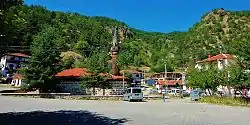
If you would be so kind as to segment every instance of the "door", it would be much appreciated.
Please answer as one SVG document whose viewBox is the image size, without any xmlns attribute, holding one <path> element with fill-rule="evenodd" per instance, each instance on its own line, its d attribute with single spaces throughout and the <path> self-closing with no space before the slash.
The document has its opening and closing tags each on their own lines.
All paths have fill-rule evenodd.
<svg viewBox="0 0 250 125">
<path fill-rule="evenodd" d="M 131 89 L 127 89 L 124 95 L 124 100 L 128 100 L 131 92 Z"/>
</svg>

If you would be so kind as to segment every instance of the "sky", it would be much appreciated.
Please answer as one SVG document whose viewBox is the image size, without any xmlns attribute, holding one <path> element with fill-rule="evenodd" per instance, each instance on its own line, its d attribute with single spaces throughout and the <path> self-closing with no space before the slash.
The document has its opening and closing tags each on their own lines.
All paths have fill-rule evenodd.
<svg viewBox="0 0 250 125">
<path fill-rule="evenodd" d="M 206 13 L 216 8 L 223 8 L 226 10 L 232 10 L 236 11 L 243 10 L 250 10 L 250 0 L 24 0 L 26 5 L 31 5 L 31 4 L 43 6 L 50 10 L 69 12 L 76 12 L 88 16 L 104 16 L 112 18 L 126 23 L 131 27 L 136 28 L 142 30 L 153 32 L 162 32 L 166 33 L 176 31 L 186 31 L 190 28 L 196 23 L 200 21 L 201 17 Z"/>
</svg>

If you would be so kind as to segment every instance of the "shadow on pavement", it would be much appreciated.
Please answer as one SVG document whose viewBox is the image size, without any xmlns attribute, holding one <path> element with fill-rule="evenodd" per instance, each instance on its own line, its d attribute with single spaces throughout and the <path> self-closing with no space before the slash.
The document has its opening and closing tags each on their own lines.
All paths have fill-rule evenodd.
<svg viewBox="0 0 250 125">
<path fill-rule="evenodd" d="M 122 119 L 114 119 L 90 112 L 86 111 L 71 111 L 59 110 L 61 111 L 47 112 L 40 111 L 26 112 L 17 112 L 1 113 L 0 116 L 0 125 L 121 125 L 124 123 L 128 121 L 128 120 L 124 118 Z"/>
</svg>

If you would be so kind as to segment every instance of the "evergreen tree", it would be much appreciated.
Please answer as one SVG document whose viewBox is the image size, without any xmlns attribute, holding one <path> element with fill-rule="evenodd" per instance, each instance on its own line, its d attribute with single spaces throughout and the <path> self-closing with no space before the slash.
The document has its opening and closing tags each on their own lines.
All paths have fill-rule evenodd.
<svg viewBox="0 0 250 125">
<path fill-rule="evenodd" d="M 58 65 L 60 58 L 59 60 L 60 53 L 59 49 L 57 45 L 58 39 L 59 37 L 57 33 L 57 30 L 49 26 L 45 26 L 44 30 L 36 36 L 35 37 L 31 47 L 31 55 L 32 55 L 29 61 L 28 68 L 24 71 L 25 81 L 27 89 L 37 89 L 41 91 L 42 92 L 50 91 L 54 89 L 55 85 L 55 74 L 58 72 L 57 67 L 57 63 Z"/>
</svg>

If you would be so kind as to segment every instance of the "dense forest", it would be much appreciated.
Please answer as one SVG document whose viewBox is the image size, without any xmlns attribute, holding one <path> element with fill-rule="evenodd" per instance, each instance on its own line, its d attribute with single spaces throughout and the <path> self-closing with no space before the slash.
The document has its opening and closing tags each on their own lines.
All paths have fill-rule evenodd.
<svg viewBox="0 0 250 125">
<path fill-rule="evenodd" d="M 6 7 L 1 9 L 1 35 L 1 48 L 2 48 L 8 45 L 27 46 L 32 46 L 32 42 L 44 34 L 48 33 L 53 34 L 53 41 L 56 42 L 56 50 L 60 52 L 69 52 L 69 54 L 62 54 L 63 69 L 73 67 L 84 67 L 88 68 L 95 61 L 106 60 L 100 57 L 106 57 L 109 53 L 110 48 L 112 45 L 112 31 L 114 27 L 126 28 L 127 26 L 133 37 L 128 39 L 122 32 L 120 35 L 121 40 L 120 45 L 121 49 L 118 58 L 118 64 L 122 70 L 130 66 L 139 67 L 150 67 L 150 71 L 155 72 L 164 71 L 164 64 L 167 64 L 167 71 L 177 71 L 182 70 L 192 64 L 197 60 L 207 58 L 208 53 L 214 55 L 220 52 L 235 54 L 245 61 L 250 61 L 250 52 L 248 48 L 250 47 L 250 11 L 241 11 L 237 12 L 233 11 L 226 11 L 222 9 L 216 9 L 204 15 L 201 20 L 186 32 L 159 33 L 153 32 L 147 32 L 135 29 L 122 22 L 112 19 L 104 17 L 93 17 L 77 14 L 79 13 L 70 13 L 51 11 L 43 7 L 34 5 L 30 6 L 25 5 L 21 2 L 15 4 L 11 3 Z"/>
</svg>

